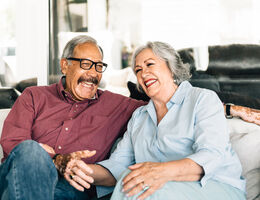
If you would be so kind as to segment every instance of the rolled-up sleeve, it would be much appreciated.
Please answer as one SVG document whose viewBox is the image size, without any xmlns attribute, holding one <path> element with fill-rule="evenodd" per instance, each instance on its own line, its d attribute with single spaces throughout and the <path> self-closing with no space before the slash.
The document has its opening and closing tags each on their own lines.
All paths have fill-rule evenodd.
<svg viewBox="0 0 260 200">
<path fill-rule="evenodd" d="M 221 102 L 217 96 L 215 92 L 209 91 L 203 94 L 196 106 L 195 118 L 194 131 L 194 143 L 192 147 L 195 153 L 187 157 L 191 159 L 202 167 L 204 171 L 204 175 L 201 180 L 201 185 L 203 186 L 206 184 L 207 180 L 214 176 L 214 172 L 221 166 L 223 165 L 224 155 L 225 157 L 225 152 L 230 144 L 229 141 L 229 137 L 227 129 L 227 123 L 224 114 L 223 106 Z"/>
</svg>

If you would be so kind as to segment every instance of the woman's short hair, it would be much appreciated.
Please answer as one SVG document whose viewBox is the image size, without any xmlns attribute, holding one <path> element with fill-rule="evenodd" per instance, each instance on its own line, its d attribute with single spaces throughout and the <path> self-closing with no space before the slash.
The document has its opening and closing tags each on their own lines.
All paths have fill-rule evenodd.
<svg viewBox="0 0 260 200">
<path fill-rule="evenodd" d="M 66 45 L 63 51 L 63 53 L 61 57 L 62 58 L 74 57 L 73 56 L 74 50 L 77 45 L 87 43 L 91 43 L 95 44 L 100 49 L 102 57 L 103 59 L 103 51 L 101 47 L 99 46 L 98 46 L 97 41 L 93 38 L 89 36 L 85 35 L 81 35 L 77 36 L 70 40 Z"/>
<path fill-rule="evenodd" d="M 136 49 L 133 55 L 132 62 L 132 69 L 134 70 L 136 58 L 139 53 L 145 49 L 151 49 L 154 54 L 165 61 L 168 67 L 172 73 L 174 81 L 177 85 L 180 85 L 183 81 L 187 80 L 191 77 L 190 72 L 190 68 L 189 64 L 184 64 L 181 59 L 177 51 L 174 50 L 169 44 L 162 42 L 154 41 L 156 42 L 149 42 L 146 44 Z"/>
</svg>

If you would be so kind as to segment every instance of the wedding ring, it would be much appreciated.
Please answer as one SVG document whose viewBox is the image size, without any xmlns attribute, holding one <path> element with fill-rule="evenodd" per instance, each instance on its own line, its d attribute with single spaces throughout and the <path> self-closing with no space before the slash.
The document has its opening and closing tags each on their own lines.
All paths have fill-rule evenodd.
<svg viewBox="0 0 260 200">
<path fill-rule="evenodd" d="M 70 177 L 72 179 L 74 179 L 75 175 L 71 174 Z"/>
<path fill-rule="evenodd" d="M 150 187 L 147 185 L 143 182 L 142 189 L 144 190 L 146 190 Z"/>
</svg>

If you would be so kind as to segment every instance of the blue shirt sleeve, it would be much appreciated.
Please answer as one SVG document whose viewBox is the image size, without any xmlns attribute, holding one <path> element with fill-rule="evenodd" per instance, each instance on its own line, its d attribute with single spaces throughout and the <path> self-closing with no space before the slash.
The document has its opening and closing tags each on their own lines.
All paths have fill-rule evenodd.
<svg viewBox="0 0 260 200">
<path fill-rule="evenodd" d="M 230 146 L 229 141 L 229 137 L 227 129 L 227 123 L 225 118 L 223 106 L 221 102 L 217 96 L 215 92 L 209 91 L 203 93 L 196 106 L 195 118 L 194 131 L 194 143 L 192 147 L 195 153 L 187 157 L 191 159 L 198 164 L 203 167 L 204 171 L 204 175 L 201 181 L 201 185 L 204 186 L 208 180 L 213 176 L 218 167 L 223 165 L 223 159 L 228 146 Z"/>
</svg>

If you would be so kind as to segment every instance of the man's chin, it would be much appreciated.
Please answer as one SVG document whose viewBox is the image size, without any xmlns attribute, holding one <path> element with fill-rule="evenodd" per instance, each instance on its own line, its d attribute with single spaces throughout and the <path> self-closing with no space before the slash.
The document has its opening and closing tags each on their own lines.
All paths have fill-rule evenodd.
<svg viewBox="0 0 260 200">
<path fill-rule="evenodd" d="M 94 96 L 97 90 L 97 88 L 95 87 L 89 88 L 85 88 L 79 87 L 81 88 L 77 88 L 75 92 L 76 92 L 76 93 L 75 97 L 80 100 L 88 99 L 92 99 Z"/>
</svg>

